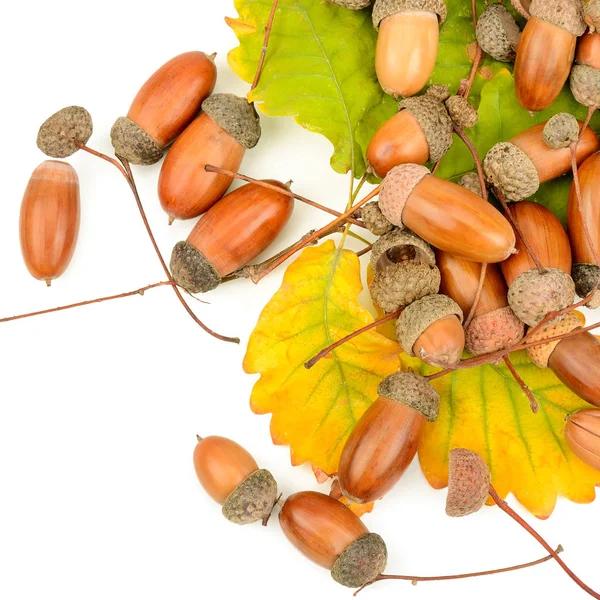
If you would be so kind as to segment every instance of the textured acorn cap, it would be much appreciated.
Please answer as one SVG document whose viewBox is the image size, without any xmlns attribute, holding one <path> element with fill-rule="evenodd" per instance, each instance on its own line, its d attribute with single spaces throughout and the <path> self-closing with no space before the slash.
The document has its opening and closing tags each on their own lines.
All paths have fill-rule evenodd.
<svg viewBox="0 0 600 600">
<path fill-rule="evenodd" d="M 458 183 L 462 187 L 472 192 L 481 197 L 483 197 L 483 194 L 479 177 L 477 173 L 473 172 L 466 174 L 462 176 Z"/>
<path fill-rule="evenodd" d="M 409 260 L 387 266 L 377 272 L 370 286 L 370 292 L 373 300 L 385 313 L 392 313 L 424 296 L 437 293 L 441 283 L 441 276 L 438 268 L 434 265 Z"/>
<path fill-rule="evenodd" d="M 365 8 L 371 4 L 371 0 L 329 0 L 333 3 L 342 6 L 351 10 L 359 10 Z"/>
<path fill-rule="evenodd" d="M 488 467 L 481 457 L 476 453 L 463 448 L 458 448 L 451 451 L 449 457 L 449 475 L 448 492 L 446 504 L 446 514 L 451 517 L 463 517 L 478 512 L 484 505 L 489 495 L 491 480 L 491 474 Z"/>
<path fill-rule="evenodd" d="M 508 294 L 509 304 L 516 316 L 527 325 L 535 326 L 549 313 L 564 309 L 573 303 L 575 295 L 575 286 L 571 276 L 558 268 L 549 268 L 542 274 L 536 269 L 532 269 L 523 273 L 511 284 Z"/>
<path fill-rule="evenodd" d="M 589 0 L 584 6 L 584 15 L 585 21 L 589 27 L 590 34 L 596 31 L 600 32 L 600 0 Z"/>
<path fill-rule="evenodd" d="M 520 40 L 521 32 L 517 23 L 513 17 L 502 4 L 496 3 L 489 6 L 481 15 L 478 21 L 476 32 L 477 40 L 483 51 L 497 60 L 503 62 L 513 62 L 516 57 L 516 53 Z"/>
<path fill-rule="evenodd" d="M 555 149 L 567 148 L 574 142 L 578 141 L 579 135 L 579 123 L 575 117 L 568 113 L 558 113 L 551 118 L 546 124 L 543 130 L 543 137 L 545 142 L 550 148 Z"/>
<path fill-rule="evenodd" d="M 486 181 L 500 192 L 507 201 L 520 201 L 530 197 L 539 189 L 540 181 L 538 172 L 534 165 L 525 152 L 515 145 L 507 142 L 501 142 L 492 147 L 485 157 L 483 165 Z"/>
<path fill-rule="evenodd" d="M 246 148 L 250 149 L 256 146 L 261 136 L 260 120 L 253 106 L 244 98 L 231 94 L 214 94 L 205 100 L 202 105 L 202 110 L 220 127 Z"/>
<path fill-rule="evenodd" d="M 508 348 L 523 338 L 525 326 L 516 316 L 509 306 L 475 316 L 465 331 L 465 346 L 468 352 L 476 356 L 489 353 Z"/>
<path fill-rule="evenodd" d="M 449 87 L 447 85 L 437 84 L 436 85 L 432 85 L 425 91 L 425 95 L 429 96 L 436 99 L 440 102 L 445 102 L 451 95 Z"/>
<path fill-rule="evenodd" d="M 594 288 L 596 290 L 590 301 L 585 305 L 592 310 L 600 307 L 600 290 L 596 289 L 600 278 L 600 269 L 597 265 L 581 263 L 573 265 L 571 274 L 575 285 L 576 294 L 581 298 L 585 298 Z"/>
<path fill-rule="evenodd" d="M 581 36 L 586 31 L 587 27 L 583 17 L 583 4 L 582 0 L 533 0 L 529 9 L 531 16 L 549 23 L 565 30 L 577 37 Z"/>
<path fill-rule="evenodd" d="M 374 27 L 378 30 L 382 21 L 386 18 L 400 12 L 409 11 L 429 11 L 438 15 L 441 24 L 445 21 L 447 14 L 447 9 L 443 0 L 375 0 L 372 17 Z"/>
<path fill-rule="evenodd" d="M 129 162 L 136 165 L 150 165 L 154 164 L 160 160 L 164 153 L 164 149 L 140 127 L 135 123 L 126 117 L 121 117 L 116 120 L 111 130 L 111 141 L 117 156 L 125 159 Z"/>
<path fill-rule="evenodd" d="M 407 110 L 415 117 L 424 133 L 428 144 L 431 162 L 437 162 L 444 156 L 451 146 L 453 141 L 453 129 L 452 120 L 442 101 L 432 92 L 421 96 L 406 98 L 399 103 L 399 110 Z"/>
<path fill-rule="evenodd" d="M 222 514 L 231 522 L 241 525 L 250 524 L 264 519 L 270 515 L 277 499 L 277 484 L 269 470 L 259 469 L 247 477 L 228 497 L 223 505 Z"/>
<path fill-rule="evenodd" d="M 356 540 L 342 552 L 332 567 L 331 574 L 334 580 L 341 585 L 351 588 L 358 588 L 375 580 L 384 570 L 387 564 L 387 550 L 384 540 L 377 534 L 369 533 Z"/>
<path fill-rule="evenodd" d="M 576 100 L 581 104 L 588 107 L 596 106 L 600 105 L 600 70 L 586 65 L 574 65 L 571 72 L 570 83 L 571 90 Z"/>
<path fill-rule="evenodd" d="M 428 421 L 432 422 L 437 419 L 439 412 L 440 399 L 439 394 L 426 378 L 409 371 L 407 372 L 398 371 L 382 381 L 378 388 L 378 395 L 400 403 L 422 414 Z"/>
<path fill-rule="evenodd" d="M 367 204 L 360 209 L 360 217 L 368 230 L 375 235 L 381 236 L 386 234 L 394 229 L 394 225 L 387 220 L 380 209 L 377 201 L 375 201 Z"/>
<path fill-rule="evenodd" d="M 458 317 L 461 324 L 463 320 L 463 312 L 459 305 L 453 300 L 447 296 L 435 293 L 421 298 L 408 306 L 401 314 L 397 322 L 396 328 L 397 338 L 405 353 L 414 356 L 413 348 L 417 340 L 427 328 L 435 322 L 443 318 L 454 315 Z"/>
<path fill-rule="evenodd" d="M 37 138 L 37 146 L 46 155 L 53 158 L 68 158 L 80 149 L 74 140 L 86 145 L 93 132 L 93 125 L 91 116 L 85 108 L 77 106 L 70 106 L 58 111 L 44 122 L 39 130 Z"/>
<path fill-rule="evenodd" d="M 402 164 L 391 169 L 383 180 L 381 186 L 379 198 L 379 207 L 384 216 L 397 227 L 403 228 L 402 217 L 402 213 L 405 205 L 412 191 L 425 176 L 430 175 L 429 169 L 421 165 L 411 164 Z"/>
<path fill-rule="evenodd" d="M 181 287 L 192 293 L 204 293 L 215 289 L 221 282 L 221 277 L 208 259 L 193 246 L 184 240 L 175 245 L 171 258 L 170 265 L 172 276 L 175 282 Z"/>
<path fill-rule="evenodd" d="M 473 127 L 477 124 L 479 116 L 475 108 L 462 96 L 458 95 L 454 95 L 445 101 L 445 105 L 451 120 L 463 129 L 468 129 Z"/>
<path fill-rule="evenodd" d="M 552 321 L 530 337 L 528 341 L 534 342 L 562 335 L 570 332 L 582 326 L 581 322 L 574 314 L 570 313 L 558 318 Z M 532 347 L 527 349 L 527 353 L 532 362 L 540 368 L 547 368 L 550 357 L 560 340 L 541 345 Z"/>
<path fill-rule="evenodd" d="M 383 255 L 391 251 L 409 246 L 414 248 L 414 256 L 408 259 L 435 265 L 436 261 L 435 254 L 430 245 L 421 238 L 409 230 L 394 230 L 384 235 L 374 243 L 371 252 L 370 264 L 375 274 L 379 270 L 378 264 Z"/>
</svg>

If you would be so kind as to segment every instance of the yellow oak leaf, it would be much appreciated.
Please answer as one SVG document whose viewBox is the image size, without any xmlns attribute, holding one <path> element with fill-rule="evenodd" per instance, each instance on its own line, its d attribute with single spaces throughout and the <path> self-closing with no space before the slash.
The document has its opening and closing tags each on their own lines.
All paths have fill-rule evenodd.
<svg viewBox="0 0 600 600">
<path fill-rule="evenodd" d="M 305 362 L 332 343 L 359 328 L 373 322 L 373 316 L 359 304 L 358 297 L 362 289 L 359 260 L 354 252 L 338 249 L 331 240 L 318 247 L 307 248 L 287 270 L 281 287 L 264 309 L 250 338 L 244 364 L 246 373 L 262 375 L 252 391 L 251 408 L 257 414 L 272 413 L 271 433 L 274 444 L 290 446 L 292 464 L 297 465 L 307 462 L 327 473 L 336 473 L 343 445 L 357 421 L 377 397 L 377 388 L 381 380 L 399 368 L 398 345 L 375 331 L 366 332 L 335 350 L 309 370 L 304 367 Z"/>
</svg>

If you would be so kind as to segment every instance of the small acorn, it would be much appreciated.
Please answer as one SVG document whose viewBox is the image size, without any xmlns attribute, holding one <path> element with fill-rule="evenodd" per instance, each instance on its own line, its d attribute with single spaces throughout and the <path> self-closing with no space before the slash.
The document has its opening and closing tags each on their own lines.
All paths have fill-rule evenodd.
<svg viewBox="0 0 600 600">
<path fill-rule="evenodd" d="M 37 139 L 37 146 L 46 155 L 53 158 L 67 158 L 80 150 L 76 142 L 86 145 L 93 132 L 93 126 L 92 119 L 88 111 L 82 107 L 76 106 L 72 106 L 61 109 L 44 122 L 39 131 Z"/>
<path fill-rule="evenodd" d="M 580 131 L 579 123 L 575 117 L 568 113 L 558 113 L 551 118 L 545 125 L 543 131 L 543 139 L 548 146 L 553 149 L 567 148 L 572 144 L 578 140 Z"/>
<path fill-rule="evenodd" d="M 506 8 L 501 3 L 494 3 L 487 7 L 478 20 L 476 31 L 477 40 L 483 51 L 498 61 L 509 63 L 514 62 L 521 35 L 521 31 L 516 21 Z"/>
<path fill-rule="evenodd" d="M 572 451 L 584 462 L 595 469 L 600 471 L 600 410 L 594 409 L 588 409 L 579 411 L 569 416 L 565 429 L 565 437 Z"/>
<path fill-rule="evenodd" d="M 368 230 L 375 235 L 380 236 L 384 235 L 390 232 L 394 229 L 394 225 L 387 220 L 383 215 L 378 205 L 378 202 L 374 201 L 367 204 L 360 209 L 357 216 L 359 216 Z"/>
<path fill-rule="evenodd" d="M 452 121 L 443 103 L 450 95 L 447 86 L 431 86 L 423 95 L 402 100 L 399 104 L 399 112 L 380 127 L 373 137 L 367 149 L 367 161 L 376 176 L 382 178 L 394 167 L 405 163 L 424 164 L 429 161 L 436 163 L 446 154 L 453 142 L 453 132 Z"/>
<path fill-rule="evenodd" d="M 379 397 L 361 417 L 349 437 L 342 452 L 338 473 L 338 480 L 345 497 L 356 503 L 363 504 L 378 500 L 394 487 L 416 456 L 424 424 L 435 420 L 438 416 L 440 399 L 438 393 L 424 377 L 413 373 L 400 371 L 381 381 L 378 391 Z"/>
<path fill-rule="evenodd" d="M 571 72 L 570 84 L 571 90 L 576 100 L 581 104 L 588 107 L 598 107 L 600 104 L 600 31 L 592 34 L 584 35 L 579 42 L 575 59 L 576 63 Z"/>
<path fill-rule="evenodd" d="M 584 11 L 584 19 L 586 23 L 589 27 L 589 32 L 593 34 L 595 32 L 600 32 L 600 0 L 589 0 L 584 6 L 583 13 Z"/>
<path fill-rule="evenodd" d="M 427 83 L 433 72 L 437 57 L 439 40 L 439 24 L 445 21 L 447 14 L 446 4 L 441 0 L 375 0 L 372 15 L 374 27 L 379 30 L 376 52 L 376 71 L 381 86 L 385 92 L 396 97 L 404 97 L 416 95 Z"/>
<path fill-rule="evenodd" d="M 223 437 L 212 436 L 203 439 L 199 437 L 193 456 L 195 471 L 202 486 L 212 499 L 223 506 L 222 512 L 226 519 L 236 524 L 243 525 L 261 521 L 266 521 L 271 514 L 277 499 L 277 484 L 270 472 L 259 468 L 252 456 L 236 442 Z"/>
<path fill-rule="evenodd" d="M 372 0 L 329 0 L 333 3 L 342 6 L 351 10 L 359 10 L 368 7 L 371 3 Z"/>
<path fill-rule="evenodd" d="M 357 588 L 373 581 L 383 572 L 387 563 L 387 550 L 383 539 L 378 535 L 370 532 L 358 517 L 346 506 L 337 500 L 319 492 L 307 491 L 294 494 L 287 498 L 279 515 L 279 521 L 283 532 L 287 538 L 303 555 L 323 568 L 328 569 L 336 582 L 346 587 Z"/>
<path fill-rule="evenodd" d="M 488 467 L 481 457 L 476 453 L 463 448 L 457 448 L 450 451 L 449 458 L 449 468 L 448 491 L 446 506 L 446 514 L 451 517 L 464 517 L 478 512 L 484 505 L 489 495 L 491 480 L 491 474 Z"/>
<path fill-rule="evenodd" d="M 461 95 L 454 95 L 446 100 L 445 105 L 452 120 L 456 125 L 462 129 L 469 129 L 475 126 L 478 122 L 479 116 L 475 108 Z"/>
</svg>

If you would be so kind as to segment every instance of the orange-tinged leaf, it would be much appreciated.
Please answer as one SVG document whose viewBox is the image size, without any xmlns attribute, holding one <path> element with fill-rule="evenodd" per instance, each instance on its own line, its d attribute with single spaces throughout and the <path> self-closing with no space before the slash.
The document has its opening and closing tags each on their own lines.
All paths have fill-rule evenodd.
<svg viewBox="0 0 600 600">
<path fill-rule="evenodd" d="M 346 505 L 351 510 L 359 517 L 372 512 L 376 503 L 373 502 L 365 504 L 358 504 L 353 502 L 342 496 L 339 500 L 342 504 Z"/>
<path fill-rule="evenodd" d="M 368 331 L 337 349 L 308 371 L 303 364 L 325 347 L 355 330 L 373 322 L 371 314 L 358 303 L 358 296 L 362 289 L 359 260 L 354 252 L 337 249 L 331 240 L 318 247 L 307 248 L 287 270 L 281 287 L 264 309 L 249 342 L 244 364 L 245 371 L 262 375 L 252 391 L 251 409 L 258 414 L 272 413 L 271 433 L 274 444 L 289 445 L 293 464 L 297 465 L 307 462 L 327 473 L 336 473 L 343 446 L 354 425 L 377 396 L 377 388 L 382 379 L 399 368 L 398 345 L 374 331 Z"/>
</svg>

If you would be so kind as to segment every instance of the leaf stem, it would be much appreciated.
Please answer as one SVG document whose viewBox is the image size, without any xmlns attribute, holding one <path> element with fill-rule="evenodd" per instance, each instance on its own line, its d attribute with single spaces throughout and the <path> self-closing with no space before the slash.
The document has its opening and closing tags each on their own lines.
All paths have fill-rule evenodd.
<svg viewBox="0 0 600 600">
<path fill-rule="evenodd" d="M 527 397 L 529 401 L 531 409 L 533 413 L 537 413 L 539 410 L 539 405 L 532 392 L 530 389 L 518 373 L 515 368 L 511 361 L 509 356 L 505 356 L 504 361 L 511 374 L 515 380 L 521 388 Z"/>
<path fill-rule="evenodd" d="M 274 0 L 272 6 L 265 30 L 265 35 L 262 49 L 256 73 L 252 84 L 251 91 L 253 91 L 258 85 L 262 72 L 268 48 L 273 23 L 279 0 Z"/>
</svg>

